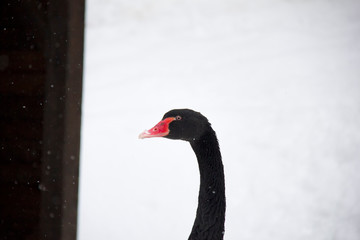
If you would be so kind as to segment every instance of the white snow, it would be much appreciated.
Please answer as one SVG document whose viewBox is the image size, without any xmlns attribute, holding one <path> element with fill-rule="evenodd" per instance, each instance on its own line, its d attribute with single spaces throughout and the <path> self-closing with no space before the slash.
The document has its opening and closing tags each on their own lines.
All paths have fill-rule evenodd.
<svg viewBox="0 0 360 240">
<path fill-rule="evenodd" d="M 138 139 L 139 133 L 155 125 L 169 109 L 189 108 L 202 112 L 211 122 L 218 135 L 225 165 L 227 206 L 225 239 L 231 240 L 309 240 L 360 240 L 360 1 L 356 0 L 265 0 L 258 1 L 244 0 L 106 0 L 87 0 L 86 38 L 79 215 L 78 240 L 120 239 L 133 240 L 137 239 L 178 240 L 188 239 L 195 215 L 199 182 L 199 175 L 196 159 L 188 143 L 163 139 Z"/>
</svg>

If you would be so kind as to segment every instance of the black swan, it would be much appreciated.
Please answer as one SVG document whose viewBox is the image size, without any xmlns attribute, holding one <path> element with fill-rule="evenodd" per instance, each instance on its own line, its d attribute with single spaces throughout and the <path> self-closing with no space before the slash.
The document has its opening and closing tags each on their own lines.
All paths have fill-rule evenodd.
<svg viewBox="0 0 360 240">
<path fill-rule="evenodd" d="M 139 138 L 163 137 L 171 139 L 178 139 L 188 141 L 196 155 L 198 162 L 200 174 L 200 186 L 196 216 L 189 240 L 222 240 L 224 233 L 225 211 L 226 206 L 225 199 L 225 188 L 224 173 L 221 155 L 218 142 L 216 135 L 209 122 L 201 113 L 188 109 L 177 109 L 167 112 L 159 123 L 149 130 L 145 131 L 139 135 Z"/>
</svg>

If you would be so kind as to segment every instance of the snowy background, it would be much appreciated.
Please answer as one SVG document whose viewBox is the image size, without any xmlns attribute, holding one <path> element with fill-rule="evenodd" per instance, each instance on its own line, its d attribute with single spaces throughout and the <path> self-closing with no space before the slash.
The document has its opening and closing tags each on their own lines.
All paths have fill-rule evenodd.
<svg viewBox="0 0 360 240">
<path fill-rule="evenodd" d="M 196 159 L 188 143 L 163 139 L 137 140 L 140 132 L 155 125 L 168 110 L 176 108 L 191 108 L 201 112 L 211 121 L 219 139 L 225 167 L 227 195 L 226 240 L 360 240 L 360 0 L 221 0 L 87 0 L 86 37 L 79 215 L 79 240 L 142 240 L 146 239 L 167 240 L 185 240 L 189 235 L 195 216 L 199 183 L 199 175 Z"/>
</svg>

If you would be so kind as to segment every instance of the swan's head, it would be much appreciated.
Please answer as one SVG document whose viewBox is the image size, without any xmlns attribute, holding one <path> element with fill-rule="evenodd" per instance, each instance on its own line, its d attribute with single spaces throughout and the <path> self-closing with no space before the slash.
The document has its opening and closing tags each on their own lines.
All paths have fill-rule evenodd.
<svg viewBox="0 0 360 240">
<path fill-rule="evenodd" d="M 161 121 L 152 128 L 143 132 L 139 136 L 139 138 L 163 137 L 171 139 L 178 139 L 187 141 L 191 141 L 195 140 L 199 138 L 210 128 L 210 124 L 206 118 L 201 113 L 188 109 L 176 109 L 168 112 L 164 115 Z"/>
</svg>

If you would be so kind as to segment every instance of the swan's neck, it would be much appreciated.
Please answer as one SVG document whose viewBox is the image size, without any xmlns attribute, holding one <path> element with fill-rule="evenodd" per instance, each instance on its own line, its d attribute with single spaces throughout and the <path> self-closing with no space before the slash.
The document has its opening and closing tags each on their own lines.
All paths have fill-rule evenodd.
<svg viewBox="0 0 360 240">
<path fill-rule="evenodd" d="M 224 172 L 218 143 L 215 132 L 211 129 L 199 139 L 190 142 L 191 145 L 197 157 L 200 173 L 200 185 L 197 214 L 192 231 L 189 237 L 189 240 L 223 240 L 225 215 L 225 195 Z"/>
</svg>

